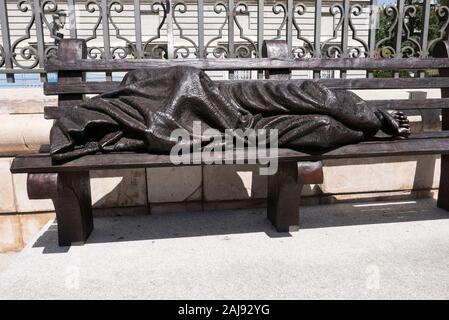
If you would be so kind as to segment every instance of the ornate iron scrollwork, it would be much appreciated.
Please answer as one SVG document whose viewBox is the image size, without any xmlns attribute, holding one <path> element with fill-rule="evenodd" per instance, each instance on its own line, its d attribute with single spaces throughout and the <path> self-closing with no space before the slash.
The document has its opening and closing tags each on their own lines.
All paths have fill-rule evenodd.
<svg viewBox="0 0 449 320">
<path fill-rule="evenodd" d="M 239 30 L 239 37 L 248 43 L 248 45 L 240 45 L 236 46 L 234 53 L 235 57 L 240 58 L 250 58 L 254 56 L 258 56 L 258 49 L 256 44 L 249 37 L 245 36 L 243 28 L 239 22 L 237 18 L 238 14 L 244 15 L 249 14 L 248 4 L 240 2 L 235 5 L 233 9 L 234 13 L 233 15 L 234 21 L 237 26 Z"/>
<path fill-rule="evenodd" d="M 296 13 L 299 17 L 303 15 L 308 11 L 304 3 L 299 3 L 295 5 L 294 10 L 292 14 L 293 19 L 292 20 L 293 25 L 296 30 L 297 34 L 297 39 L 303 42 L 303 44 L 299 46 L 293 46 L 292 51 L 293 56 L 299 58 L 303 58 L 308 55 L 315 56 L 315 52 L 313 43 L 303 36 L 302 35 L 302 31 L 297 20 Z"/>
<path fill-rule="evenodd" d="M 56 0 L 44 0 L 39 3 L 39 7 L 36 8 L 34 0 L 21 0 L 17 2 L 17 9 L 23 13 L 30 12 L 29 20 L 24 30 L 25 34 L 14 41 L 11 46 L 12 57 L 12 61 L 15 66 L 24 69 L 34 69 L 41 61 L 41 60 L 50 58 L 56 55 L 58 41 L 62 39 L 63 35 L 57 32 L 65 25 L 65 14 L 62 10 L 58 10 L 58 6 Z M 36 28 L 36 16 L 39 17 L 43 25 L 49 30 L 49 34 L 52 39 L 54 39 L 54 44 L 50 45 L 46 45 L 43 36 L 37 35 L 37 41 L 44 44 L 44 50 L 42 58 L 39 53 L 35 45 L 33 45 L 28 42 L 26 46 L 21 46 L 22 44 L 31 39 L 31 31 L 34 25 Z M 50 22 L 47 18 L 48 13 L 52 15 L 52 21 Z M 27 60 L 30 64 L 25 64 Z"/>
<path fill-rule="evenodd" d="M 214 37 L 207 42 L 205 46 L 205 51 L 203 55 L 207 57 L 208 52 L 208 48 L 210 48 L 211 44 L 215 41 L 223 38 L 223 30 L 229 19 L 229 9 L 226 3 L 225 3 L 221 1 L 215 3 L 213 9 L 216 14 L 219 14 L 223 12 L 225 13 L 225 19 L 218 30 L 218 35 Z M 213 56 L 216 58 L 224 57 L 224 58 L 228 57 L 229 51 L 227 47 L 222 45 L 217 45 L 212 51 Z"/>
<path fill-rule="evenodd" d="M 403 17 L 402 15 L 403 31 L 401 38 L 406 38 L 402 43 L 400 54 L 401 57 L 408 57 L 419 56 L 422 50 L 421 46 L 418 40 L 414 38 L 408 25 L 407 20 L 407 15 L 410 17 L 415 17 L 417 11 L 415 5 L 408 5 L 404 7 Z"/>
<path fill-rule="evenodd" d="M 366 7 L 347 0 L 335 1 L 326 6 L 334 22 L 330 37 L 321 43 L 316 43 L 312 36 L 308 35 L 304 27 L 304 21 L 310 21 L 313 14 L 309 2 L 302 0 L 289 1 L 283 0 L 274 0 L 267 4 L 277 19 L 277 24 L 274 28 L 273 39 L 282 39 L 292 35 L 293 39 L 288 39 L 291 47 L 290 53 L 294 58 L 323 57 L 344 57 L 359 58 L 368 56 L 369 49 L 378 56 L 383 58 L 396 57 L 428 57 L 438 42 L 448 39 L 449 17 L 449 6 L 432 4 L 422 1 L 415 4 L 386 5 L 372 14 L 381 14 L 387 26 L 383 28 L 381 39 L 377 38 L 369 47 L 363 31 L 359 31 L 358 24 L 367 22 Z M 160 18 L 156 29 L 146 38 L 142 39 L 143 56 L 147 58 L 168 58 L 168 48 L 173 51 L 173 58 L 205 57 L 222 58 L 249 58 L 261 55 L 253 34 L 247 31 L 246 18 L 255 19 L 253 7 L 257 3 L 237 0 L 231 7 L 226 0 L 205 1 L 206 5 L 214 7 L 211 13 L 209 7 L 200 12 L 206 14 L 198 20 L 203 22 L 211 18 L 219 24 L 212 35 L 208 31 L 205 39 L 198 39 L 193 35 L 189 34 L 184 17 L 200 13 L 191 2 L 184 0 L 141 0 L 140 4 L 151 7 L 144 12 L 156 15 Z M 17 0 L 17 9 L 21 12 L 26 24 L 19 36 L 13 35 L 10 48 L 0 47 L 0 67 L 5 67 L 5 59 L 10 59 L 15 68 L 31 70 L 42 64 L 43 60 L 55 56 L 58 42 L 64 37 L 61 30 L 65 26 L 66 13 L 58 8 L 59 0 Z M 123 59 L 138 55 L 135 41 L 121 29 L 119 21 L 122 17 L 133 18 L 125 14 L 127 2 L 120 0 L 86 0 L 84 4 L 86 12 L 94 19 L 90 33 L 86 39 L 88 46 L 88 57 L 92 59 L 113 58 Z M 428 39 L 421 35 L 420 8 L 431 9 L 427 23 L 431 23 Z M 114 45 L 106 53 L 104 47 L 109 48 L 111 43 L 103 43 L 101 37 L 102 25 L 107 26 Z M 165 36 L 165 28 L 170 26 L 174 28 L 174 33 L 169 32 L 168 42 Z M 42 29 L 36 28 L 38 23 L 44 27 L 45 40 L 42 35 Z M 436 16 L 439 20 L 438 25 L 434 24 Z M 200 43 L 204 45 L 202 51 L 200 55 Z M 37 46 L 35 42 L 35 32 L 37 37 Z M 178 40 L 173 43 L 173 36 Z"/>
<path fill-rule="evenodd" d="M 98 10 L 98 17 L 96 22 L 92 30 L 92 35 L 89 37 L 85 39 L 86 43 L 87 43 L 92 40 L 97 39 L 97 31 L 102 20 L 101 10 L 101 6 L 99 2 L 96 0 L 89 0 L 85 5 L 86 11 L 90 13 L 94 13 Z M 87 51 L 88 57 L 94 59 L 101 58 L 105 59 L 105 53 L 103 48 L 96 46 L 91 46 L 93 47 L 88 47 Z"/>
<path fill-rule="evenodd" d="M 111 48 L 111 53 L 113 58 L 117 57 L 121 59 L 125 58 L 129 55 L 136 55 L 136 48 L 134 44 L 127 38 L 121 35 L 118 27 L 112 17 L 112 9 L 117 13 L 122 13 L 124 8 L 121 2 L 117 0 L 114 0 L 109 3 L 108 8 L 107 14 L 109 22 L 112 26 L 115 32 L 115 36 L 116 38 L 125 42 L 125 46 L 117 46 Z"/>
<path fill-rule="evenodd" d="M 58 10 L 58 6 L 55 0 L 45 0 L 41 2 L 42 20 L 44 24 L 50 32 L 50 36 L 54 41 L 54 45 L 48 46 L 45 49 L 45 57 L 48 59 L 57 56 L 57 45 L 63 37 L 62 33 L 57 32 L 64 27 L 65 23 L 65 17 L 66 15 L 64 11 Z M 46 13 L 52 15 L 52 20 L 50 23 L 46 17 Z"/>
<path fill-rule="evenodd" d="M 360 16 L 363 12 L 362 6 L 358 4 L 353 4 L 355 5 L 351 5 L 349 12 L 349 17 L 347 17 L 349 26 L 352 32 L 352 39 L 360 44 L 360 46 L 348 46 L 346 56 L 354 58 L 358 58 L 364 55 L 366 57 L 368 56 L 369 48 L 367 42 L 358 36 L 357 31 L 354 25 L 353 18 Z"/>
<path fill-rule="evenodd" d="M 26 40 L 29 40 L 31 37 L 30 33 L 35 21 L 34 9 L 34 5 L 32 0 L 20 0 L 17 4 L 17 8 L 22 12 L 28 12 L 30 9 L 31 13 L 30 19 L 25 29 L 25 34 L 14 41 L 11 46 L 12 58 L 13 63 L 20 68 L 25 69 L 32 69 L 36 67 L 39 63 L 40 58 L 37 51 L 34 47 L 29 44 L 23 47 L 19 47 L 20 44 Z M 23 63 L 19 62 L 17 58 L 19 55 L 21 59 L 30 62 L 30 65 L 24 65 Z M 15 52 L 18 50 L 20 52 Z"/>
<path fill-rule="evenodd" d="M 282 31 L 286 25 L 287 21 L 287 8 L 285 4 L 281 2 L 277 2 L 273 4 L 272 8 L 272 12 L 276 15 L 283 14 L 281 23 L 280 24 L 276 31 L 276 37 L 272 39 L 280 39 L 282 34 Z"/>
<path fill-rule="evenodd" d="M 245 15 L 249 15 L 249 8 L 247 4 L 243 2 L 239 2 L 231 8 L 225 2 L 219 1 L 214 4 L 213 10 L 217 14 L 225 13 L 224 19 L 218 30 L 218 35 L 210 39 L 205 46 L 205 55 L 207 58 L 208 51 L 211 47 L 212 43 L 223 38 L 223 31 L 226 25 L 230 23 L 235 24 L 239 31 L 239 38 L 244 41 L 235 41 L 235 46 L 231 57 L 228 42 L 218 41 L 216 45 L 212 50 L 212 55 L 216 58 L 230 58 L 234 57 L 241 58 L 250 58 L 258 55 L 258 49 L 255 42 L 244 34 L 244 29 L 237 16 Z M 232 16 L 232 19 L 229 17 Z"/>
<path fill-rule="evenodd" d="M 173 21 L 180 33 L 179 37 L 184 40 L 188 42 L 194 47 L 194 51 L 193 54 L 198 57 L 198 48 L 196 44 L 193 40 L 188 37 L 184 35 L 182 27 L 181 27 L 176 18 L 176 13 L 177 9 L 180 14 L 183 14 L 187 12 L 187 7 L 186 2 L 178 0 L 173 6 Z M 182 57 L 183 58 L 188 58 L 191 52 L 187 46 L 180 46 L 175 48 L 174 52 L 174 56 L 177 57 L 179 53 Z M 185 52 L 180 52 L 180 51 L 184 51 Z"/>
<path fill-rule="evenodd" d="M 58 41 L 62 39 L 63 35 L 57 32 L 64 27 L 65 23 L 65 17 L 66 15 L 64 11 L 58 10 L 58 6 L 55 0 L 45 0 L 41 2 L 42 21 L 45 25 L 50 31 L 50 37 Z M 45 14 L 52 14 L 52 22 L 49 22 Z"/>
<path fill-rule="evenodd" d="M 446 33 L 446 31 L 449 25 L 449 7 L 445 6 L 436 7 L 436 13 L 441 22 L 441 25 L 437 33 L 438 34 L 437 38 L 436 38 L 429 42 L 428 46 L 426 49 L 426 55 L 431 54 L 434 47 L 437 43 L 443 40 Z"/>
<path fill-rule="evenodd" d="M 386 58 L 394 56 L 396 53 L 393 43 L 395 35 L 395 30 L 397 27 L 399 19 L 399 13 L 397 7 L 392 5 L 386 5 L 383 10 L 385 16 L 390 18 L 391 24 L 388 30 L 388 35 L 384 38 L 379 40 L 376 44 L 376 49 L 381 57 Z"/>
<path fill-rule="evenodd" d="M 115 33 L 116 38 L 125 42 L 125 45 L 112 47 L 110 48 L 110 52 L 105 52 L 105 48 L 97 46 L 88 47 L 88 56 L 93 59 L 99 58 L 104 59 L 110 55 L 114 58 L 124 59 L 130 55 L 135 55 L 136 49 L 134 44 L 127 38 L 121 35 L 119 27 L 116 24 L 112 16 L 112 11 L 119 13 L 123 12 L 123 4 L 117 0 L 113 0 L 107 3 L 107 8 L 103 9 L 101 3 L 97 0 L 89 0 L 85 6 L 86 10 L 90 13 L 94 13 L 98 10 L 98 16 L 92 31 L 92 35 L 84 40 L 88 42 L 97 38 L 97 31 L 103 19 L 102 10 L 107 10 L 106 14 L 108 22 L 112 27 Z"/>
<path fill-rule="evenodd" d="M 335 18 L 339 15 L 339 19 L 333 30 L 333 34 L 332 37 L 323 42 L 321 46 L 322 50 L 323 54 L 330 58 L 339 57 L 343 54 L 341 45 L 333 44 L 331 43 L 338 38 L 339 30 L 342 29 L 344 18 L 345 20 L 344 10 L 343 6 L 339 4 L 333 4 L 329 9 L 330 14 Z M 323 50 L 327 46 L 327 50 Z"/>
<path fill-rule="evenodd" d="M 156 39 L 157 40 L 161 38 L 161 30 L 166 20 L 167 14 L 167 9 L 165 5 L 162 1 L 155 1 L 150 5 L 151 12 L 155 14 L 159 14 L 161 9 L 163 13 L 162 19 L 156 30 L 156 35 L 150 38 L 145 42 L 143 46 L 144 56 L 147 58 L 162 58 L 167 57 L 167 48 L 161 45 L 156 43 Z"/>
<path fill-rule="evenodd" d="M 363 11 L 362 6 L 358 4 L 350 5 L 349 10 L 345 10 L 344 6 L 340 4 L 333 4 L 329 10 L 330 14 L 335 18 L 338 17 L 338 21 L 334 28 L 332 37 L 323 42 L 321 48 L 324 55 L 329 58 L 346 57 L 356 58 L 368 55 L 369 50 L 367 42 L 358 36 L 357 31 L 354 25 L 353 18 L 361 15 Z M 345 32 L 349 33 L 350 30 L 352 34 L 351 39 L 358 43 L 358 46 L 349 46 L 349 43 L 345 43 L 345 49 L 342 44 L 334 44 L 333 41 L 337 40 L 340 32 L 342 37 Z M 349 30 L 343 30 L 346 21 Z M 348 36 L 346 41 L 350 41 Z M 325 51 L 325 47 L 327 47 Z"/>
<path fill-rule="evenodd" d="M 417 7 L 416 3 L 411 5 L 405 5 L 401 11 L 398 7 L 391 5 L 384 6 L 383 13 L 389 20 L 390 25 L 387 36 L 379 40 L 376 44 L 376 50 L 381 58 L 397 57 L 418 57 L 424 53 L 424 50 L 427 50 L 437 42 L 433 41 L 430 42 L 428 48 L 422 48 L 418 36 L 414 35 L 410 27 L 410 19 L 416 17 L 417 11 Z M 440 11 L 441 17 L 445 17 L 447 11 Z"/>
</svg>

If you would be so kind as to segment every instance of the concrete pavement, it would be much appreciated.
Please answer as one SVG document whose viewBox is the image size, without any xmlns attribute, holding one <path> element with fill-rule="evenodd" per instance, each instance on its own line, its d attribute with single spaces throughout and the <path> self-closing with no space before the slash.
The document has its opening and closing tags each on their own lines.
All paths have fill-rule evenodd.
<svg viewBox="0 0 449 320">
<path fill-rule="evenodd" d="M 223 211 L 204 213 L 156 214 L 145 216 L 101 218 L 95 219 L 95 229 L 86 246 L 57 247 L 55 224 L 49 225 L 39 238 L 11 260 L 4 269 L 0 268 L 0 299 L 40 298 L 79 299 L 118 299 L 321 299 L 449 299 L 449 213 L 435 208 L 435 199 L 417 201 L 362 203 L 303 207 L 301 215 L 301 231 L 291 234 L 277 234 L 266 219 L 264 209 Z"/>
</svg>

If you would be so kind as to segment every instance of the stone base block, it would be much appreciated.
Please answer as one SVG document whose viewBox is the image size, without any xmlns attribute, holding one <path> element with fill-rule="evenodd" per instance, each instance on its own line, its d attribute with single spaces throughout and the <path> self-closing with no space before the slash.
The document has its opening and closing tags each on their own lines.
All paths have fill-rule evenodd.
<svg viewBox="0 0 449 320">
<path fill-rule="evenodd" d="M 9 215 L 0 215 L 0 252 L 19 251 L 24 247 L 23 239 L 19 216 L 14 214 Z"/>
<path fill-rule="evenodd" d="M 204 190 L 204 199 L 206 202 L 215 201 L 232 200 L 255 199 L 266 198 L 267 190 L 267 176 L 263 176 L 259 174 L 259 166 L 255 165 L 222 165 L 218 166 L 203 166 L 204 178 L 203 177 Z"/>
<path fill-rule="evenodd" d="M 16 203 L 16 207 L 18 212 L 43 212 L 54 211 L 53 203 L 51 199 L 29 199 L 27 191 L 27 174 L 15 174 L 11 176 L 13 176 L 14 190 Z"/>
<path fill-rule="evenodd" d="M 55 213 L 33 213 L 31 214 L 0 214 L 0 253 L 14 251 L 19 251 L 37 236 L 42 227 L 46 225 L 50 220 L 55 219 Z"/>
<path fill-rule="evenodd" d="M 128 169 L 124 170 L 98 170 L 90 172 L 90 176 L 91 192 L 93 208 L 108 208 L 123 207 L 146 206 L 147 202 L 147 191 L 145 169 Z"/>
<path fill-rule="evenodd" d="M 44 106 L 57 105 L 57 96 L 45 96 L 42 87 L 32 88 L 19 88 L 7 87 L 9 88 L 0 90 L 0 114 L 32 114 L 43 113 L 44 109 Z"/>
<path fill-rule="evenodd" d="M 53 122 L 45 119 L 42 114 L 15 114 L 11 115 L 7 114 L 0 114 L 0 136 L 2 137 L 0 143 L 0 155 L 6 156 L 10 156 L 18 154 L 31 153 L 37 153 L 39 150 L 42 144 L 49 144 L 49 133 Z"/>
<path fill-rule="evenodd" d="M 327 194 L 352 194 L 407 190 L 417 190 L 438 188 L 440 171 L 440 156 L 427 155 L 415 157 L 393 157 L 333 160 L 324 161 L 324 182 L 321 188 L 322 193 Z"/>
<path fill-rule="evenodd" d="M 95 218 L 98 217 L 124 216 L 132 216 L 149 214 L 149 207 L 145 205 L 145 206 L 120 207 L 108 208 L 93 208 L 93 215 Z"/>
<path fill-rule="evenodd" d="M 0 213 L 11 213 L 16 212 L 16 208 L 14 196 L 14 192 L 12 176 L 10 172 L 10 167 L 12 158 L 0 158 L 0 180 L 2 184 L 0 188 Z"/>
<path fill-rule="evenodd" d="M 195 201 L 193 202 L 186 202 L 164 203 L 154 203 L 150 204 L 150 213 L 153 214 L 160 214 L 180 212 L 199 212 L 203 210 L 203 204 L 199 201 Z"/>
<path fill-rule="evenodd" d="M 153 203 L 182 202 L 198 201 L 202 199 L 202 168 L 199 166 L 186 166 L 182 167 L 152 168 L 146 169 L 147 174 L 148 196 L 148 202 Z"/>
</svg>

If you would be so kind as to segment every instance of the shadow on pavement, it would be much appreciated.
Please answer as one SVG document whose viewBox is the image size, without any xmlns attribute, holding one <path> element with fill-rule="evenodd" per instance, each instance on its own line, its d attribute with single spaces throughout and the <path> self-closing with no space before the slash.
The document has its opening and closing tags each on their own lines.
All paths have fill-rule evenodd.
<svg viewBox="0 0 449 320">
<path fill-rule="evenodd" d="M 159 214 L 100 218 L 94 220 L 95 228 L 88 240 L 87 244 L 145 240 L 156 240 L 188 237 L 207 236 L 264 232 L 269 237 L 275 238 L 282 237 L 291 237 L 291 233 L 278 233 L 267 219 L 265 209 L 243 210 L 233 210 L 204 212 Z M 369 224 L 391 223 L 445 219 L 449 219 L 449 213 L 436 207 L 436 201 L 431 199 L 417 201 L 378 202 L 370 203 L 349 203 L 332 205 L 310 206 L 301 207 L 300 224 L 302 230 L 316 228 L 336 227 Z M 55 222 L 38 238 L 33 247 L 44 247 L 43 253 L 60 253 L 67 252 L 70 247 L 59 247 L 57 243 L 57 226 Z"/>
</svg>

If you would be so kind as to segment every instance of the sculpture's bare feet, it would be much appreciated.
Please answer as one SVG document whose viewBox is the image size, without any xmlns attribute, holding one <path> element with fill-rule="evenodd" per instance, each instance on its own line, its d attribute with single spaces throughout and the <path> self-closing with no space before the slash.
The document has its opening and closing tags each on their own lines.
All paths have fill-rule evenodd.
<svg viewBox="0 0 449 320">
<path fill-rule="evenodd" d="M 383 122 L 384 126 L 382 129 L 385 133 L 391 135 L 395 137 L 405 137 L 409 136 L 411 132 L 410 127 L 409 121 L 404 113 L 400 111 L 394 110 L 379 110 L 383 117 Z"/>
</svg>

